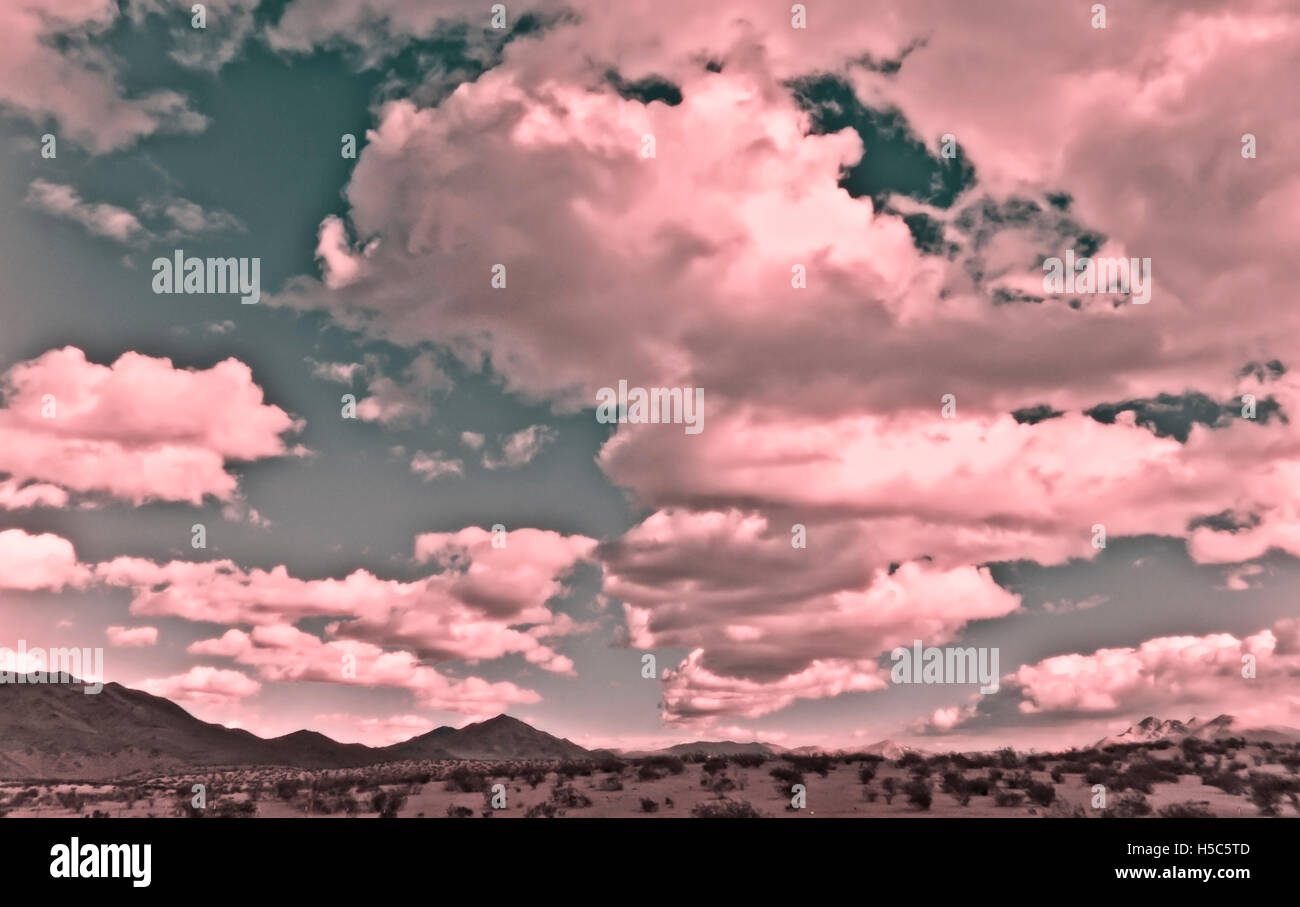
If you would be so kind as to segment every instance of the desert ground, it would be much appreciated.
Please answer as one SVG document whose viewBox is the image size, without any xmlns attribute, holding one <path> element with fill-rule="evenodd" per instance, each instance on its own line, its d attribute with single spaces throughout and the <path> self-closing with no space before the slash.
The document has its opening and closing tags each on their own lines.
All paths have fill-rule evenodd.
<svg viewBox="0 0 1300 907">
<path fill-rule="evenodd" d="M 1187 741 L 1179 746 L 1167 741 L 1044 754 L 996 753 L 928 755 L 912 752 L 894 760 L 863 754 L 764 756 L 759 754 L 615 757 L 560 761 L 452 761 L 392 763 L 359 769 L 308 771 L 280 768 L 207 769 L 104 783 L 13 781 L 0 783 L 0 815 L 11 817 L 495 817 L 790 817 L 1032 817 L 1300 816 L 1300 745 L 1247 744 L 1244 740 Z M 1105 787 L 1106 805 L 1094 804 L 1097 784 Z M 196 785 L 202 785 L 203 798 L 196 804 Z"/>
</svg>

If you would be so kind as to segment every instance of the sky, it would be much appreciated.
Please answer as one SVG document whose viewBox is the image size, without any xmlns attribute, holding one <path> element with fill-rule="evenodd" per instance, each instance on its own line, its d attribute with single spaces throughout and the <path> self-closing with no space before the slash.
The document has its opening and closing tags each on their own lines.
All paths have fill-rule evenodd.
<svg viewBox="0 0 1300 907">
<path fill-rule="evenodd" d="M 1300 127 L 1290 89 L 1300 68 L 1300 9 L 1280 0 L 766 2 L 426 2 L 422 0 L 215 0 L 198 11 L 161 0 L 14 0 L 0 9 L 0 274 L 0 646 L 104 648 L 104 679 L 169 697 L 202 718 L 270 736 L 305 728 L 376 746 L 505 712 L 584 745 L 644 748 L 703 738 L 852 747 L 891 737 L 934 750 L 1083 745 L 1141 719 L 1234 716 L 1245 726 L 1300 726 L 1300 448 L 1296 237 L 1300 237 Z M 998 685 L 895 683 L 893 651 L 915 643 L 998 652 Z M 159 268 L 173 257 L 258 262 L 256 302 L 199 280 L 191 292 L 157 292 Z M 597 403 L 619 383 L 701 399 L 698 423 L 610 421 Z M 1068 260 L 1133 261 L 1149 280 L 1126 293 L 1048 286 L 1045 273 Z"/>
</svg>

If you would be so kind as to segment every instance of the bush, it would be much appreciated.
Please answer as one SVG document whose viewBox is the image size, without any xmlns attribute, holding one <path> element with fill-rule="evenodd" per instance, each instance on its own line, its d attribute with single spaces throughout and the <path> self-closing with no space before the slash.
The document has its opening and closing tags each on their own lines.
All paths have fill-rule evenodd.
<svg viewBox="0 0 1300 907">
<path fill-rule="evenodd" d="M 488 778 L 481 772 L 467 765 L 458 765 L 448 773 L 445 778 L 444 789 L 448 791 L 467 793 L 479 793 L 488 789 Z"/>
<path fill-rule="evenodd" d="M 622 760 L 615 757 L 606 757 L 598 760 L 596 768 L 600 771 L 621 775 L 627 768 L 627 763 Z"/>
<path fill-rule="evenodd" d="M 684 771 L 685 765 L 682 759 L 671 755 L 664 754 L 645 757 L 640 762 L 642 767 L 649 766 L 667 773 L 677 775 Z"/>
<path fill-rule="evenodd" d="M 994 801 L 997 806 L 1002 807 L 1015 807 L 1020 805 L 1024 799 L 1024 795 L 1018 792 L 1010 791 L 999 791 L 994 794 Z"/>
<path fill-rule="evenodd" d="M 387 791 L 381 790 L 372 797 L 371 804 L 372 809 L 378 812 L 380 818 L 395 818 L 400 810 L 405 806 L 407 798 L 405 794 L 397 791 Z"/>
<path fill-rule="evenodd" d="M 1171 804 L 1159 810 L 1159 816 L 1163 818 L 1214 818 L 1214 813 L 1209 810 L 1207 804 L 1191 801 Z"/>
<path fill-rule="evenodd" d="M 835 765 L 833 757 L 826 755 L 807 755 L 786 754 L 782 757 L 801 773 L 809 772 L 817 774 L 822 777 L 826 777 L 830 770 Z"/>
<path fill-rule="evenodd" d="M 756 768 L 760 767 L 767 761 L 767 757 L 760 753 L 741 753 L 730 756 L 729 760 L 738 767 L 745 768 Z"/>
<path fill-rule="evenodd" d="M 1245 789 L 1246 785 L 1244 780 L 1234 773 L 1226 772 L 1219 773 L 1213 772 L 1207 772 L 1201 776 L 1202 784 L 1218 788 L 1231 795 L 1240 795 Z"/>
<path fill-rule="evenodd" d="M 862 784 L 867 785 L 873 781 L 876 775 L 876 768 L 874 764 L 866 763 L 861 766 L 859 770 L 859 778 Z"/>
<path fill-rule="evenodd" d="M 1153 810 L 1143 794 L 1134 790 L 1115 801 L 1114 805 L 1102 811 L 1101 816 L 1107 818 L 1131 818 L 1147 816 L 1151 814 Z"/>
<path fill-rule="evenodd" d="M 761 814 L 748 801 L 741 801 L 725 799 L 701 803 L 693 808 L 691 814 L 695 818 L 761 818 Z"/>
<path fill-rule="evenodd" d="M 1044 807 L 1048 806 L 1055 800 L 1056 792 L 1053 785 L 1042 782 L 1032 782 L 1027 789 L 1027 795 L 1032 802 Z"/>
<path fill-rule="evenodd" d="M 544 801 L 533 805 L 526 810 L 524 814 L 524 818 L 552 818 L 556 816 L 556 808 L 554 804 Z"/>
<path fill-rule="evenodd" d="M 257 810 L 253 802 L 245 800 L 238 801 L 233 799 L 223 798 L 216 803 L 213 810 L 213 815 L 219 818 L 245 818 L 254 816 Z"/>
<path fill-rule="evenodd" d="M 538 769 L 530 769 L 523 773 L 522 778 L 525 782 L 529 784 L 530 788 L 534 790 L 546 780 L 547 774 L 545 771 Z"/>
<path fill-rule="evenodd" d="M 473 817 L 474 812 L 472 808 L 452 804 L 448 804 L 446 811 L 446 815 L 450 818 L 469 818 Z"/>
<path fill-rule="evenodd" d="M 1266 773 L 1252 772 L 1249 777 L 1250 793 L 1250 798 L 1253 804 L 1257 806 L 1262 815 L 1277 816 L 1282 797 L 1292 786 L 1285 778 L 1275 775 Z"/>
<path fill-rule="evenodd" d="M 666 772 L 648 764 L 643 764 L 638 767 L 637 774 L 637 779 L 641 781 L 654 781 L 666 776 Z"/>
<path fill-rule="evenodd" d="M 301 781 L 298 779 L 283 779 L 276 782 L 274 786 L 274 792 L 276 797 L 282 800 L 289 801 L 293 799 L 298 793 L 301 787 Z"/>
<path fill-rule="evenodd" d="M 590 807 L 593 803 L 585 794 L 571 786 L 557 784 L 552 790 L 550 800 L 556 807 L 565 809 Z"/>
<path fill-rule="evenodd" d="M 919 780 L 913 780 L 904 785 L 903 791 L 911 804 L 922 810 L 928 810 L 932 802 L 932 791 L 929 783 Z"/>
<path fill-rule="evenodd" d="M 641 798 L 640 803 L 642 812 L 649 813 L 657 812 L 659 808 L 658 802 L 650 798 Z"/>
<path fill-rule="evenodd" d="M 770 770 L 771 776 L 787 788 L 795 784 L 803 783 L 805 779 L 803 774 L 794 765 L 779 765 Z"/>
</svg>

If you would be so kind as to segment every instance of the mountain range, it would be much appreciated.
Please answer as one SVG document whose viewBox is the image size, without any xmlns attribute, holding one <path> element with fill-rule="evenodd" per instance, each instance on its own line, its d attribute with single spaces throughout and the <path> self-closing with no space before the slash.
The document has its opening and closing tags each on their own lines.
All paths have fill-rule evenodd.
<svg viewBox="0 0 1300 907">
<path fill-rule="evenodd" d="M 389 762 L 455 760 L 554 760 L 590 758 L 613 753 L 607 750 L 591 751 L 504 714 L 459 728 L 445 726 L 386 747 L 341 743 L 321 733 L 304 730 L 269 739 L 238 729 L 201 721 L 170 700 L 108 682 L 98 694 L 86 695 L 81 684 L 0 683 L 0 779 L 100 779 L 155 776 L 194 767 L 283 766 L 304 769 L 355 768 Z M 1222 715 L 1207 721 L 1146 718 L 1121 733 L 1103 738 L 1095 746 L 1238 737 L 1254 742 L 1300 743 L 1300 730 L 1279 727 L 1241 728 L 1231 716 Z M 893 761 L 910 752 L 928 756 L 927 752 L 889 739 L 848 751 L 806 746 L 791 749 L 763 742 L 697 741 L 651 751 L 680 756 L 695 754 L 728 756 L 749 753 L 764 755 L 871 753 Z M 623 756 L 634 758 L 651 752 L 624 752 Z"/>
<path fill-rule="evenodd" d="M 442 727 L 386 748 L 342 743 L 317 732 L 304 730 L 269 739 L 241 730 L 201 721 L 170 700 L 108 682 L 98 694 L 86 695 L 81 684 L 0 684 L 0 778 L 116 778 L 136 774 L 159 774 L 188 767 L 273 765 L 310 769 L 347 768 L 409 760 L 503 760 L 584 758 L 593 754 L 581 746 L 538 730 L 506 714 L 461 728 Z"/>
<path fill-rule="evenodd" d="M 1240 737 L 1252 743 L 1270 742 L 1275 744 L 1300 742 L 1300 729 L 1280 727 L 1244 728 L 1239 726 L 1231 715 L 1220 715 L 1212 719 L 1202 720 L 1194 717 L 1185 722 L 1174 719 L 1162 720 L 1150 715 L 1119 734 L 1105 737 L 1095 743 L 1097 748 L 1113 745 L 1154 743 L 1165 739 L 1179 744 L 1183 739 L 1192 738 L 1207 741 L 1223 738 Z"/>
</svg>

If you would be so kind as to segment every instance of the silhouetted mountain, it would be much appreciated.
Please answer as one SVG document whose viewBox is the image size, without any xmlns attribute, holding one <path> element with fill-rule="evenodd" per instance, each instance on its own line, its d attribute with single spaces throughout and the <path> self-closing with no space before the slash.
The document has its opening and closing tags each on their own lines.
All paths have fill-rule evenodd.
<svg viewBox="0 0 1300 907">
<path fill-rule="evenodd" d="M 1167 740 L 1177 743 L 1189 737 L 1207 741 L 1223 738 L 1239 737 L 1251 742 L 1291 743 L 1300 741 L 1300 730 L 1281 727 L 1249 728 L 1239 727 L 1231 715 L 1221 715 L 1207 721 L 1194 718 L 1184 722 L 1175 719 L 1163 720 L 1149 716 L 1119 734 L 1104 737 L 1094 745 L 1100 747 L 1119 744 L 1151 743 Z"/>
<path fill-rule="evenodd" d="M 0 778 L 115 778 L 138 774 L 155 775 L 197 766 L 285 766 L 307 769 L 348 768 L 404 760 L 481 759 L 562 759 L 587 757 L 589 753 L 578 745 L 545 733 L 505 715 L 459 729 L 443 727 L 394 746 L 379 748 L 338 742 L 318 732 L 303 730 L 267 740 L 246 731 L 200 721 L 172 701 L 113 683 L 105 684 L 99 693 L 87 695 L 81 682 L 66 684 L 30 684 L 0 683 Z"/>
<path fill-rule="evenodd" d="M 680 756 L 695 754 L 701 754 L 711 756 L 726 756 L 746 754 L 753 754 L 770 756 L 779 754 L 780 750 L 770 745 L 759 742 L 744 743 L 729 741 L 698 741 L 689 743 L 677 744 L 656 752 Z"/>
<path fill-rule="evenodd" d="M 306 731 L 267 741 L 246 731 L 200 721 L 172 701 L 113 683 L 105 684 L 99 693 L 86 694 L 80 682 L 68 684 L 0 684 L 0 776 L 93 778 L 125 775 L 141 771 L 162 772 L 185 766 L 275 764 L 307 768 L 354 766 L 374 761 L 366 747 L 342 744 Z"/>
<path fill-rule="evenodd" d="M 444 726 L 409 740 L 378 750 L 388 760 L 455 758 L 472 760 L 549 759 L 577 759 L 589 757 L 592 753 L 570 741 L 542 732 L 515 718 L 502 714 L 488 720 L 456 729 Z"/>
</svg>

